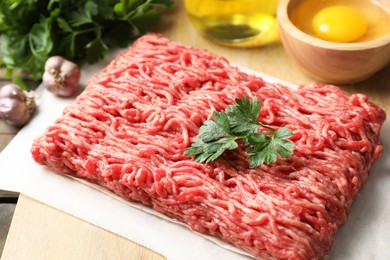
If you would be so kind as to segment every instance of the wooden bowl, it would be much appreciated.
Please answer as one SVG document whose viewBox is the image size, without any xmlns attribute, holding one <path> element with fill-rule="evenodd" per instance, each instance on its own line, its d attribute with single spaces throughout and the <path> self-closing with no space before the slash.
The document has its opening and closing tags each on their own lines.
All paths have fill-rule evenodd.
<svg viewBox="0 0 390 260">
<path fill-rule="evenodd" d="M 300 30 L 290 21 L 289 16 L 290 12 L 301 0 L 280 0 L 277 12 L 277 17 L 279 25 L 282 42 L 287 52 L 306 73 L 314 79 L 328 83 L 352 83 L 361 81 L 369 77 L 387 65 L 390 61 L 390 34 L 377 39 L 365 42 L 355 43 L 338 43 L 326 41 L 316 38 L 305 33 Z M 390 8 L 390 0 L 382 0 L 382 4 Z"/>
</svg>

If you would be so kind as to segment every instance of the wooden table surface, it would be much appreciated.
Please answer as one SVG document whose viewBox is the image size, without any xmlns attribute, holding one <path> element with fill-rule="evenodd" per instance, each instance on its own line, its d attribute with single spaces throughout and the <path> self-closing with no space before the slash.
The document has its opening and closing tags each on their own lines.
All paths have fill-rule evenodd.
<svg viewBox="0 0 390 260">
<path fill-rule="evenodd" d="M 2 256 L 2 260 L 29 259 L 164 259 L 164 257 L 133 242 L 76 218 L 33 199 L 21 194 L 19 198 Z M 176 1 L 175 9 L 166 13 L 161 22 L 155 31 L 163 34 L 173 40 L 196 47 L 207 49 L 216 54 L 227 57 L 231 62 L 265 73 L 296 84 L 302 84 L 314 81 L 301 72 L 287 55 L 281 44 L 276 44 L 264 47 L 249 49 L 239 49 L 220 46 L 213 43 L 197 34 L 191 25 L 185 13 L 182 1 Z M 371 78 L 358 84 L 347 86 L 342 86 L 346 91 L 351 93 L 358 92 L 367 94 L 371 100 L 381 106 L 390 114 L 390 64 Z M 17 132 L 17 129 L 7 126 L 0 122 L 0 151 L 10 141 Z"/>
</svg>

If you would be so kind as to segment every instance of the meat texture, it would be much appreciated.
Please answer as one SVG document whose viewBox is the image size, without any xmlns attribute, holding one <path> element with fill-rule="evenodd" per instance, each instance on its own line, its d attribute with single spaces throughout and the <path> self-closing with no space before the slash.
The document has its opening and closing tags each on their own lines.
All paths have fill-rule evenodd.
<svg viewBox="0 0 390 260">
<path fill-rule="evenodd" d="M 84 179 L 101 186 L 128 200 L 140 202 L 187 224 L 192 230 L 216 236 L 246 251 L 258 259 L 321 259 L 330 248 L 338 228 L 346 221 L 351 204 L 361 187 L 367 180 L 370 168 L 383 151 L 379 138 L 381 126 L 386 117 L 385 112 L 361 94 L 349 95 L 336 86 L 315 83 L 301 86 L 296 90 L 277 84 L 271 84 L 258 77 L 243 72 L 229 64 L 228 60 L 205 51 L 180 44 L 156 34 L 149 34 L 137 40 L 129 50 L 122 53 L 98 75 L 91 78 L 85 90 L 42 135 L 34 141 L 31 150 L 33 158 L 40 164 L 48 166 L 53 171 Z M 291 139 L 295 144 L 294 153 L 291 157 L 253 169 L 249 168 L 244 149 L 229 153 L 210 164 L 198 163 L 182 153 L 197 137 L 200 125 L 211 116 L 213 110 L 221 111 L 243 96 L 256 97 L 263 102 L 259 122 L 275 128 L 286 126 L 294 133 Z"/>
</svg>

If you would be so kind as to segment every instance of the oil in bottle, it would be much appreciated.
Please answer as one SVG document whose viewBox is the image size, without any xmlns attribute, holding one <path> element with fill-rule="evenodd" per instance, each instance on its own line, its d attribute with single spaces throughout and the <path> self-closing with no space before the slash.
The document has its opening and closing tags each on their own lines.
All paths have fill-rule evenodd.
<svg viewBox="0 0 390 260">
<path fill-rule="evenodd" d="M 185 0 L 185 6 L 191 22 L 198 31 L 205 36 L 221 44 L 238 47 L 250 47 L 263 45 L 278 41 L 279 37 L 278 27 L 276 19 L 276 11 L 279 0 Z"/>
</svg>

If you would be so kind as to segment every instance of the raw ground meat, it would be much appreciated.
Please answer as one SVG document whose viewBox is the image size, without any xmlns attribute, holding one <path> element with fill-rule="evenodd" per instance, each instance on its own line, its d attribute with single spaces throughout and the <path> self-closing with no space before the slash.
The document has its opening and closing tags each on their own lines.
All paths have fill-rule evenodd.
<svg viewBox="0 0 390 260">
<path fill-rule="evenodd" d="M 274 259 L 321 259 L 330 248 L 338 228 L 346 221 L 351 204 L 361 187 L 367 180 L 370 168 L 383 150 L 379 140 L 381 126 L 386 117 L 385 112 L 361 94 L 348 95 L 338 87 L 315 83 L 302 86 L 295 90 L 276 84 L 270 84 L 255 76 L 249 75 L 230 65 L 227 59 L 171 41 L 160 35 L 150 34 L 138 39 L 129 50 L 121 54 L 98 75 L 90 80 L 85 90 L 43 134 L 34 141 L 31 149 L 32 155 L 39 164 L 46 165 L 53 171 L 84 179 L 101 186 L 128 200 L 140 202 L 185 223 L 193 230 L 221 238 L 257 258 Z M 222 110 L 244 96 L 250 99 L 256 96 L 262 103 L 260 122 L 275 128 L 286 126 L 295 134 L 290 138 L 296 145 L 292 157 L 253 169 L 249 169 L 244 149 L 229 153 L 210 164 L 198 163 L 182 153 L 197 136 L 199 128 L 206 119 L 210 119 L 213 110 Z"/>
</svg>

